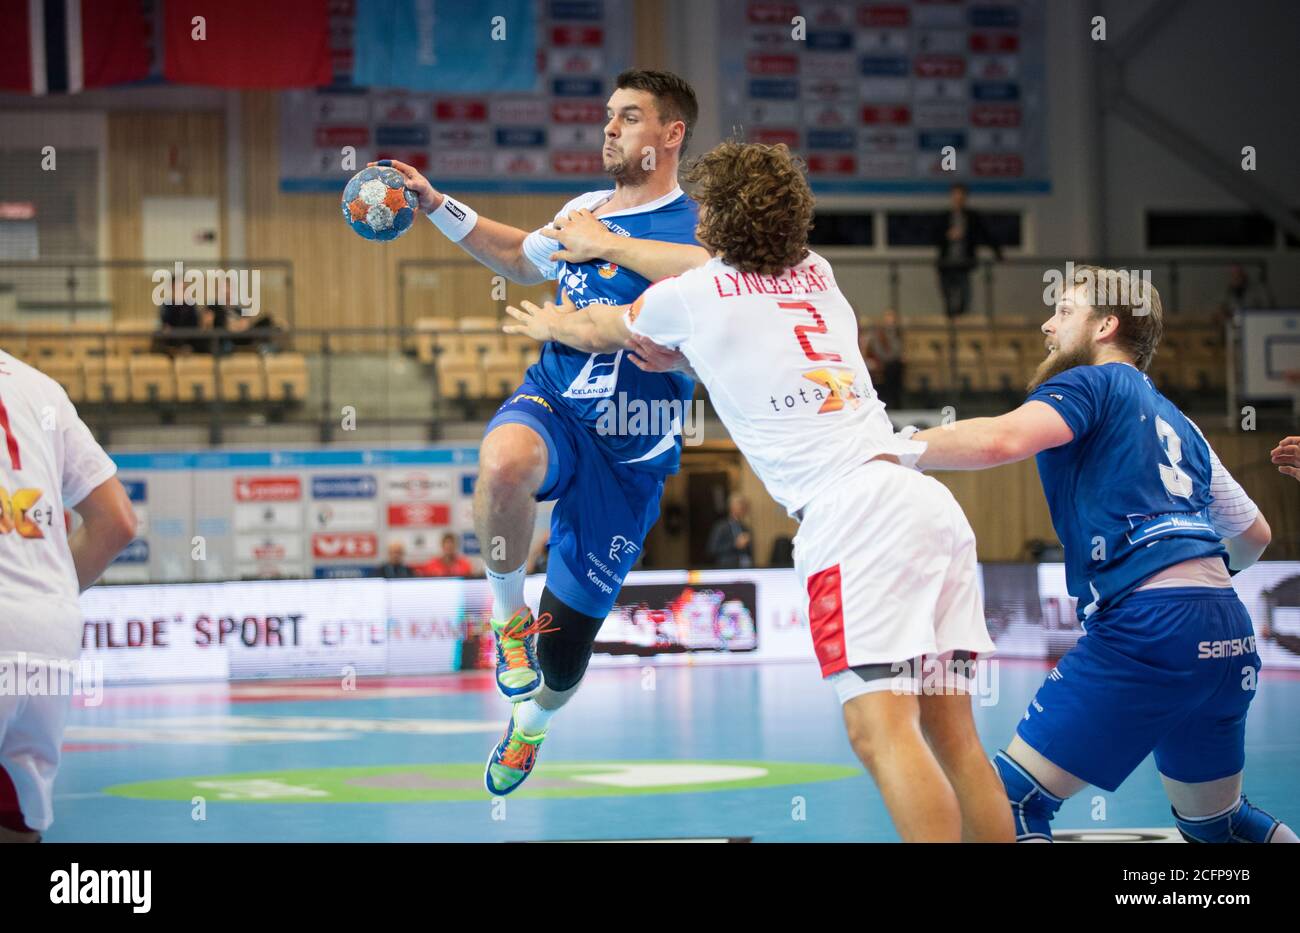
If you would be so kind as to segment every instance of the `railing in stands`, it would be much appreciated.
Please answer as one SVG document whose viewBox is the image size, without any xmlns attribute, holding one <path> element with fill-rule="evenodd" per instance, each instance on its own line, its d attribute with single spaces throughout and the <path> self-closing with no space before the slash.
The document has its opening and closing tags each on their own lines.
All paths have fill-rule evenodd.
<svg viewBox="0 0 1300 933">
<path fill-rule="evenodd" d="M 1164 308 L 1171 316 L 1206 317 L 1216 311 L 1225 291 L 1231 266 L 1241 266 L 1253 282 L 1269 288 L 1269 258 L 1261 256 L 1201 255 L 1161 256 L 1093 258 L 1024 256 L 980 260 L 972 274 L 972 306 L 968 313 L 995 322 L 1000 318 L 1039 319 L 1047 316 L 1044 275 L 1050 270 L 1064 271 L 1067 262 L 1088 262 L 1147 274 L 1161 295 Z M 397 320 L 400 326 L 411 326 L 422 317 L 483 313 L 476 309 L 491 308 L 501 315 L 506 304 L 554 291 L 554 283 L 524 288 L 510 284 L 469 257 L 435 259 L 403 259 L 397 263 Z M 851 247 L 817 247 L 835 269 L 837 282 L 860 316 L 874 318 L 887 307 L 898 310 L 904 321 L 944 314 L 933 256 L 887 257 L 865 255 Z"/>
<path fill-rule="evenodd" d="M 121 426 L 204 425 L 211 443 L 221 443 L 226 428 L 245 425 L 306 424 L 325 442 L 342 437 L 348 407 L 368 425 L 417 427 L 428 440 L 440 439 L 446 422 L 483 421 L 516 386 L 540 348 L 528 339 L 501 334 L 498 321 L 480 319 L 485 325 L 459 329 L 357 327 L 280 329 L 238 334 L 199 328 L 155 332 L 37 328 L 0 330 L 0 346 L 61 382 L 89 422 L 104 435 Z M 1005 320 L 993 325 L 972 317 L 954 328 L 944 324 L 914 324 L 905 329 L 907 367 L 894 407 L 936 409 L 952 404 L 968 414 L 1005 410 L 1023 397 L 1022 385 L 1042 357 L 1042 342 L 1035 323 Z M 1226 370 L 1221 331 L 1201 326 L 1167 330 L 1166 352 L 1158 355 L 1152 376 L 1179 405 L 1221 411 Z M 380 354 L 339 349 L 355 344 L 358 336 L 385 349 Z"/>
<path fill-rule="evenodd" d="M 179 266 L 182 275 L 192 271 L 202 272 L 207 282 L 209 271 L 234 285 L 256 286 L 260 312 L 291 328 L 296 322 L 293 262 L 285 259 L 258 259 L 254 260 L 169 258 L 152 260 L 118 259 L 0 260 L 0 327 L 98 322 L 158 321 L 158 305 L 153 299 L 162 272 L 174 277 Z M 240 304 L 237 294 L 232 300 L 215 302 L 230 306 Z"/>
</svg>

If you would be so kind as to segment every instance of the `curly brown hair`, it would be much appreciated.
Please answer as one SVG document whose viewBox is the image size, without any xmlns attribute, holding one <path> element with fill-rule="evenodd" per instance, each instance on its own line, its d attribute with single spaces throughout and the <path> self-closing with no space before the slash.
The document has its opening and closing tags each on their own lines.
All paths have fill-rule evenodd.
<svg viewBox="0 0 1300 933">
<path fill-rule="evenodd" d="M 774 274 L 799 264 L 808 256 L 807 242 L 813 219 L 814 199 L 803 172 L 802 162 L 783 145 L 724 142 L 695 160 L 685 175 L 701 211 L 696 239 L 730 265 L 746 273 Z"/>
</svg>

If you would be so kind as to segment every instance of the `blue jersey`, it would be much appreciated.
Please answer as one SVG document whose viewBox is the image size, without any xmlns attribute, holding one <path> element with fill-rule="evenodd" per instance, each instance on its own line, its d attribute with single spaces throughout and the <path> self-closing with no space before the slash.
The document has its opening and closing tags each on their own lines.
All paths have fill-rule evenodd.
<svg viewBox="0 0 1300 933">
<path fill-rule="evenodd" d="M 623 351 L 605 354 L 583 353 L 553 341 L 543 345 L 539 361 L 528 370 L 524 381 L 541 387 L 562 404 L 567 413 L 593 432 L 614 460 L 629 467 L 661 474 L 676 472 L 680 463 L 682 417 L 693 395 L 694 381 L 679 373 L 646 373 L 634 365 Z M 577 264 L 549 261 L 549 254 L 562 248 L 559 243 L 535 232 L 525 241 L 524 252 L 548 278 L 557 279 L 557 302 L 564 291 L 578 308 L 593 304 L 622 305 L 632 303 L 652 282 L 629 270 L 601 260 Z M 694 245 L 698 206 L 678 189 L 657 200 L 634 209 L 612 213 L 598 218 L 612 231 L 624 236 Z M 557 217 L 578 208 L 594 209 L 614 194 L 611 190 L 588 193 L 566 204 Z"/>
<path fill-rule="evenodd" d="M 1075 435 L 1070 443 L 1038 453 L 1037 465 L 1054 526 L 1065 551 L 1068 590 L 1077 600 L 1080 620 L 1113 605 L 1158 571 L 1191 558 L 1227 555 L 1210 514 L 1215 457 L 1198 429 L 1138 369 L 1123 363 L 1077 366 L 1040 385 L 1028 398 L 1052 405 Z"/>
</svg>

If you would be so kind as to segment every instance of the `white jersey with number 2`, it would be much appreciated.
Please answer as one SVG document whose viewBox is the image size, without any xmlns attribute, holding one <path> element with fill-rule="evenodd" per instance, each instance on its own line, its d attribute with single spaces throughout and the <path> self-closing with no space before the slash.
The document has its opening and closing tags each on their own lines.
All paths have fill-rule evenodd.
<svg viewBox="0 0 1300 933">
<path fill-rule="evenodd" d="M 82 618 L 79 603 L 79 585 L 68 541 L 65 508 L 72 508 L 115 473 L 116 467 L 79 418 L 64 389 L 50 378 L 0 350 L 0 655 L 18 652 L 59 659 L 76 659 L 80 652 Z"/>
<path fill-rule="evenodd" d="M 823 257 L 811 252 L 802 263 L 773 276 L 741 272 L 718 259 L 652 286 L 626 311 L 629 329 L 665 347 L 680 349 L 708 390 L 715 410 L 773 498 L 793 515 L 836 480 L 878 454 L 891 453 L 910 466 L 926 445 L 898 437 L 873 389 L 859 346 L 856 314 L 836 284 L 831 267 Z"/>
</svg>

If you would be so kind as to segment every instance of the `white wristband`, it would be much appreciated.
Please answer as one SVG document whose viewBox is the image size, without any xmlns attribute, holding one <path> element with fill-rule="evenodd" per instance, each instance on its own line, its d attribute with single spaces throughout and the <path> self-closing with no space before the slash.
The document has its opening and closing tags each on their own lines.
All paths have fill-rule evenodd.
<svg viewBox="0 0 1300 933">
<path fill-rule="evenodd" d="M 478 215 L 472 208 L 445 195 L 442 204 L 427 215 L 431 222 L 453 243 L 457 243 L 472 231 L 478 220 Z"/>
</svg>

